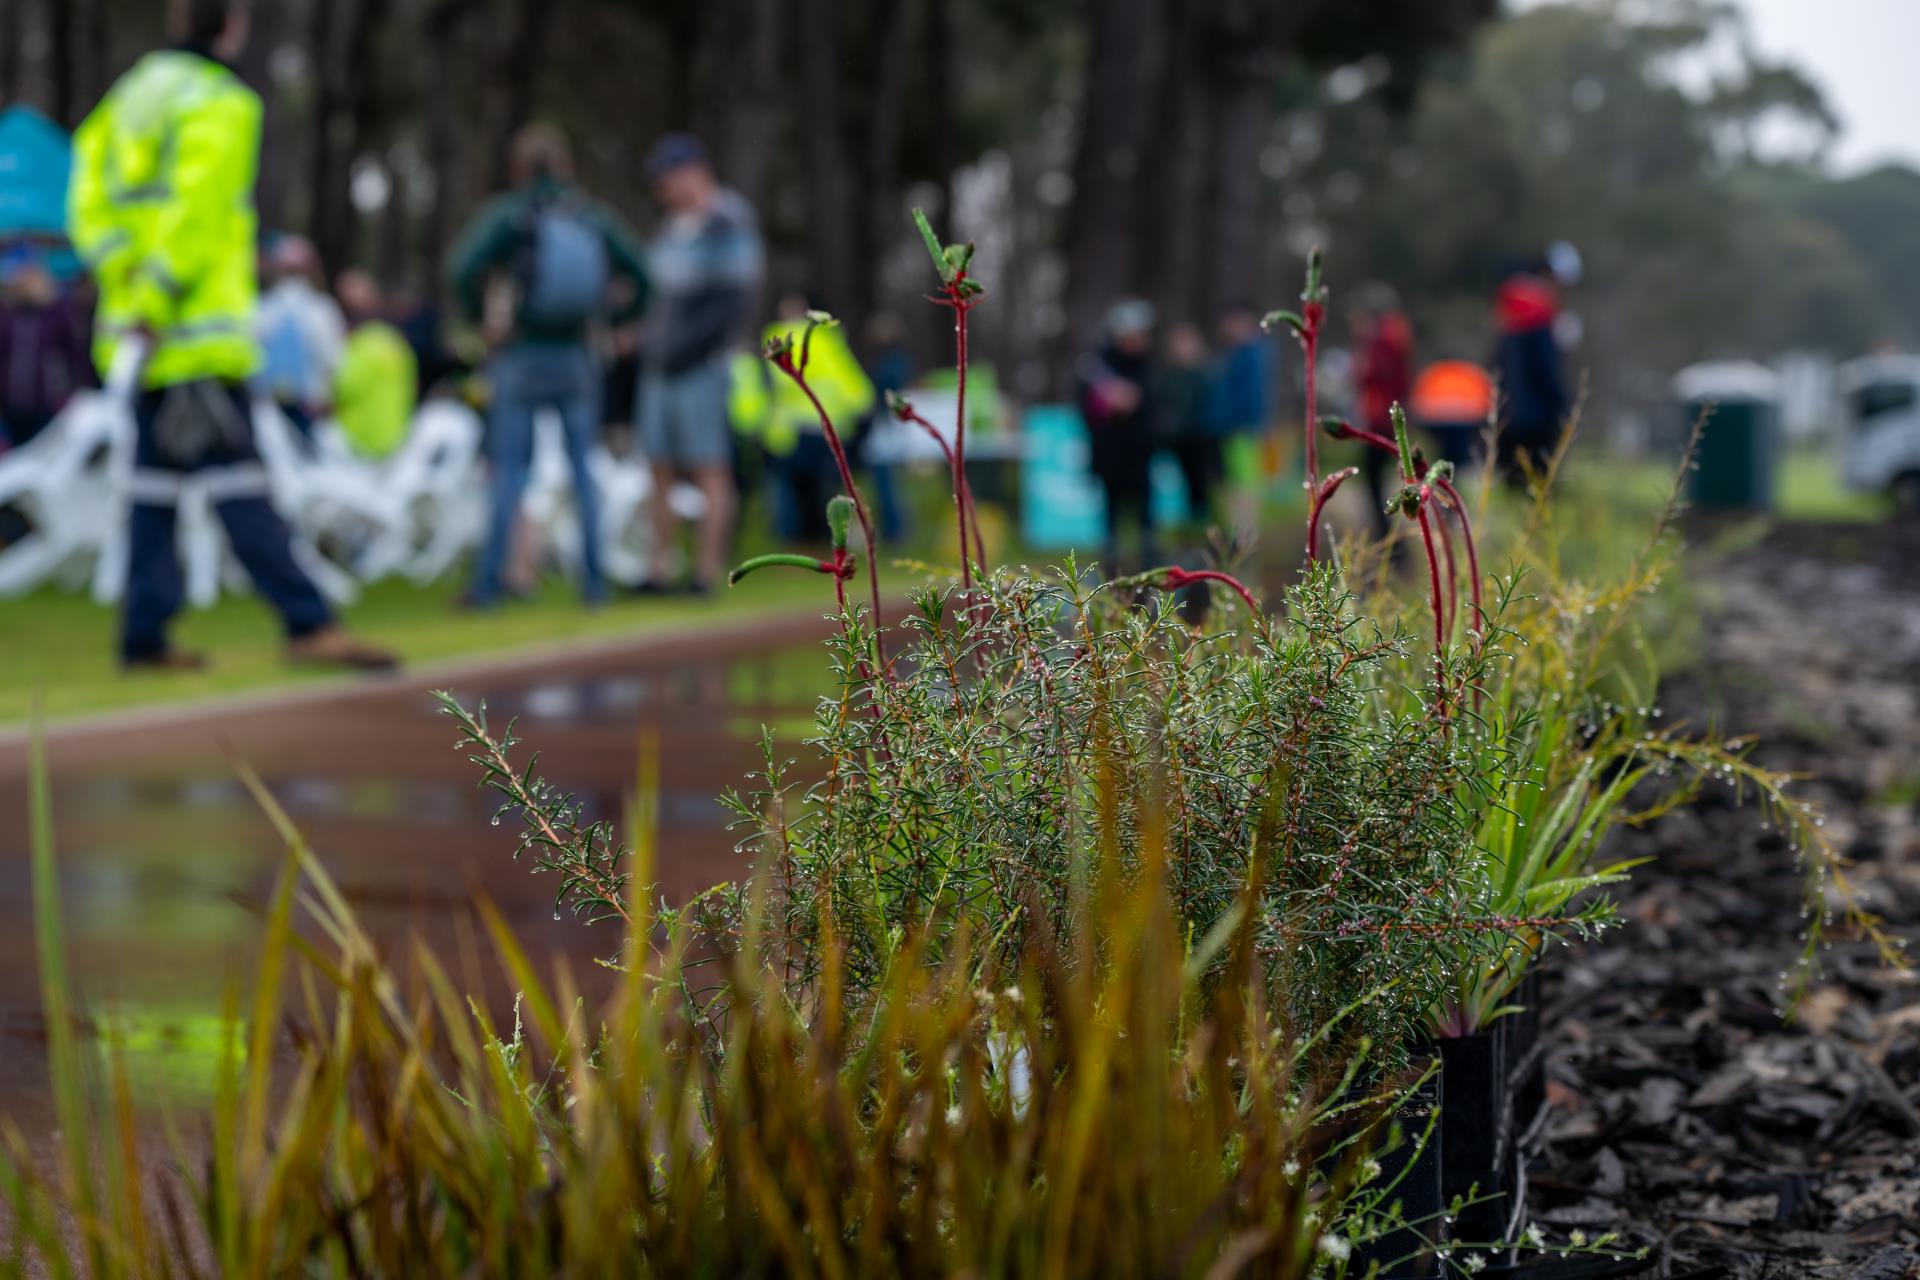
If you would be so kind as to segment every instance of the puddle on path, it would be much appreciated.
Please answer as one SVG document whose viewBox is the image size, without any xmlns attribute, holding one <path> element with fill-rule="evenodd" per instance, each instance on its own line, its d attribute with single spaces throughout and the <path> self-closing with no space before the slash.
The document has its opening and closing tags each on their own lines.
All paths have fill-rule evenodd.
<svg viewBox="0 0 1920 1280">
<path fill-rule="evenodd" d="M 619 945 L 610 932 L 555 919 L 549 878 L 513 861 L 515 826 L 489 824 L 496 807 L 455 745 L 456 729 L 419 688 L 395 686 L 277 711 L 245 710 L 169 726 L 56 738 L 50 749 L 57 848 L 74 973 L 91 1016 L 117 1027 L 141 1095 L 191 1106 L 211 1078 L 225 990 L 253 964 L 259 913 L 283 857 L 282 844 L 235 776 L 228 754 L 254 767 L 293 817 L 375 935 L 395 949 L 416 934 L 448 955 L 457 952 L 475 894 L 490 896 L 536 955 L 565 957 L 580 974 Z M 518 716 L 519 758 L 537 747 L 545 776 L 584 799 L 589 817 L 620 817 L 635 786 L 641 736 L 659 740 L 660 881 L 674 901 L 742 869 L 716 795 L 758 764 L 762 723 L 796 749 L 827 673 L 822 650 L 787 630 L 711 638 L 636 657 L 600 657 L 566 668 L 465 682 L 454 691 L 469 705 L 483 697 L 495 728 Z M 0 749 L 0 1098 L 28 1134 L 52 1129 L 31 912 L 24 749 Z"/>
</svg>

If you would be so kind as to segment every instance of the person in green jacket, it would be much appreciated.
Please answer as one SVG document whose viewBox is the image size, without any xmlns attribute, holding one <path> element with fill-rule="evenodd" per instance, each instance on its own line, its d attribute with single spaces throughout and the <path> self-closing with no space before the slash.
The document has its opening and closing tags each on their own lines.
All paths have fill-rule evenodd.
<svg viewBox="0 0 1920 1280">
<path fill-rule="evenodd" d="M 385 304 L 379 287 L 370 272 L 357 268 L 342 273 L 335 289 L 349 328 L 332 384 L 333 417 L 357 454 L 378 461 L 391 456 L 405 441 L 418 398 L 418 365 L 414 352 L 400 331 L 385 319 Z"/>
<path fill-rule="evenodd" d="M 369 667 L 392 667 L 395 658 L 342 632 L 312 581 L 293 559 L 289 531 L 268 500 L 267 477 L 256 449 L 247 381 L 262 363 L 255 333 L 257 222 L 253 201 L 263 105 L 231 67 L 248 40 L 249 14 L 244 0 L 186 0 L 176 8 L 178 46 L 147 55 L 119 79 L 76 132 L 68 211 L 69 238 L 99 286 L 94 356 L 104 374 L 129 339 L 139 339 L 145 352 L 135 406 L 137 438 L 128 528 L 130 551 L 120 642 L 120 661 L 128 669 L 191 670 L 206 665 L 203 657 L 172 648 L 167 627 L 182 602 L 183 584 L 174 538 L 183 478 L 194 473 L 219 495 L 214 505 L 237 557 L 282 618 L 292 660 Z"/>
<path fill-rule="evenodd" d="M 539 123 L 522 129 L 512 142 L 509 163 L 515 186 L 487 203 L 464 230 L 449 256 L 448 271 L 456 301 L 469 318 L 478 321 L 493 353 L 486 371 L 491 393 L 487 450 L 492 472 L 488 535 L 466 604 L 485 609 L 498 603 L 533 452 L 535 414 L 544 407 L 555 411 L 562 422 L 583 536 L 583 596 L 590 604 L 604 601 L 597 503 L 587 461 L 601 418 L 603 384 L 590 341 L 597 326 L 622 324 L 639 316 L 648 301 L 648 281 L 637 239 L 623 221 L 574 185 L 572 151 L 564 133 Z"/>
</svg>

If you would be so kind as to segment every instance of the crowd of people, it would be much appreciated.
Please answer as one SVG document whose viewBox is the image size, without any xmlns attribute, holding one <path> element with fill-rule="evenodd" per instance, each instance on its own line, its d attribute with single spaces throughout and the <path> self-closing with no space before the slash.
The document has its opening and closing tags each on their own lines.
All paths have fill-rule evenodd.
<svg viewBox="0 0 1920 1280">
<path fill-rule="evenodd" d="M 268 396 L 301 434 L 328 419 L 355 451 L 379 460 L 403 443 L 419 395 L 468 367 L 448 354 L 443 327 L 475 335 L 464 391 L 485 409 L 490 518 L 463 604 L 491 610 L 526 587 L 519 517 L 540 414 L 559 422 L 583 528 L 581 594 L 590 605 L 607 599 L 589 450 L 610 425 L 624 425 L 655 476 L 655 546 L 675 549 L 684 531 L 669 491 L 690 485 L 700 494 L 689 555 L 658 554 L 640 593 L 708 592 L 723 574 L 741 491 L 739 433 L 756 438 L 781 534 L 817 540 L 838 472 L 811 402 L 749 353 L 805 324 L 816 299 L 781 297 L 763 334 L 750 328 L 765 301 L 765 254 L 754 209 L 722 182 L 701 140 L 680 132 L 658 139 L 643 162 L 660 217 L 650 240 L 580 186 L 566 135 L 546 124 L 525 127 L 511 142 L 510 187 L 483 205 L 460 234 L 444 267 L 452 327 L 423 296 L 391 292 L 363 268 L 328 271 L 311 242 L 294 234 L 260 234 L 251 200 L 263 105 L 233 69 L 249 33 L 245 0 L 189 0 L 176 46 L 148 55 L 113 86 L 76 133 L 68 235 L 87 271 L 64 289 L 33 248 L 0 255 L 0 449 L 27 444 L 130 338 L 145 344 L 120 657 L 129 668 L 198 668 L 202 659 L 171 647 L 167 625 L 182 601 L 172 512 L 184 473 L 223 473 L 218 510 L 236 555 L 283 620 L 295 659 L 384 667 L 393 657 L 346 634 L 289 552 L 289 533 L 269 502 L 249 426 L 252 397 Z M 1098 341 L 1074 369 L 1095 475 L 1106 492 L 1109 566 L 1157 561 L 1151 466 L 1156 454 L 1171 455 L 1185 480 L 1189 523 L 1252 537 L 1273 472 L 1275 350 L 1250 303 L 1227 307 L 1206 333 L 1190 322 L 1161 327 L 1149 303 L 1129 299 L 1111 308 Z M 1349 319 L 1354 416 L 1381 432 L 1390 404 L 1409 403 L 1445 458 L 1470 461 L 1493 403 L 1490 375 L 1467 361 L 1442 361 L 1416 373 L 1411 326 L 1386 288 L 1361 289 Z M 1507 408 L 1502 461 L 1538 456 L 1564 414 L 1552 272 L 1530 265 L 1500 286 L 1497 372 Z M 913 368 L 898 320 L 879 314 L 855 342 L 835 327 L 811 339 L 810 387 L 860 447 L 888 393 L 907 384 Z M 902 510 L 888 467 L 868 464 L 884 535 L 898 534 Z M 1379 508 L 1389 476 L 1380 458 L 1367 474 Z"/>
<path fill-rule="evenodd" d="M 1143 567 L 1160 561 L 1152 499 L 1152 462 L 1163 454 L 1177 464 L 1185 494 L 1189 534 L 1220 527 L 1244 542 L 1255 535 L 1270 476 L 1288 468 L 1265 454 L 1274 439 L 1274 349 L 1250 305 L 1233 304 L 1218 317 L 1211 349 L 1201 328 L 1187 321 L 1167 325 L 1163 337 L 1151 304 L 1130 298 L 1108 310 L 1099 343 L 1080 359 L 1075 371 L 1078 406 L 1088 429 L 1092 470 L 1105 492 L 1107 565 Z M 1399 404 L 1431 443 L 1428 453 L 1462 468 L 1490 462 L 1516 481 L 1545 463 L 1571 407 L 1562 366 L 1558 288 L 1568 272 L 1543 258 L 1514 265 L 1494 294 L 1497 341 L 1487 365 L 1456 357 L 1416 365 L 1414 330 L 1391 288 L 1377 283 L 1358 288 L 1345 318 L 1346 355 L 1329 401 L 1371 434 L 1393 437 L 1392 408 Z M 1359 460 L 1379 533 L 1387 532 L 1386 506 L 1398 482 L 1392 456 L 1369 448 Z M 1136 540 L 1132 555 L 1123 550 L 1123 536 L 1131 527 Z M 1495 441 L 1493 457 L 1483 457 L 1488 439 Z"/>
</svg>

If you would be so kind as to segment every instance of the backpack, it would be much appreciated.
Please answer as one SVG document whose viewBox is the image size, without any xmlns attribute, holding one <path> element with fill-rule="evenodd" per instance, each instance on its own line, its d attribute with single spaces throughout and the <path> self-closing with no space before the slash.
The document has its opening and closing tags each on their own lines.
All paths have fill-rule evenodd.
<svg viewBox="0 0 1920 1280">
<path fill-rule="evenodd" d="M 524 322 L 541 329 L 577 328 L 584 325 L 603 311 L 611 278 L 609 257 L 604 235 L 575 203 L 557 200 L 545 203 L 534 209 L 528 232 L 527 275 L 522 296 L 521 317 Z"/>
<path fill-rule="evenodd" d="M 288 402 L 298 402 L 306 396 L 312 361 L 298 315 L 282 310 L 262 340 L 263 365 L 259 376 L 260 382 L 274 398 Z"/>
</svg>

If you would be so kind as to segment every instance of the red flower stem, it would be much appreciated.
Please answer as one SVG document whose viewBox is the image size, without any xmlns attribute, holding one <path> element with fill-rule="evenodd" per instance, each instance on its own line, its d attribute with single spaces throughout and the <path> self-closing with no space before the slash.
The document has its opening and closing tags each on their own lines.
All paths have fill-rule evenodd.
<svg viewBox="0 0 1920 1280">
<path fill-rule="evenodd" d="M 844 490 L 852 501 L 867 544 L 871 603 L 876 639 L 883 624 L 880 592 L 877 568 L 877 543 L 868 509 L 854 479 L 845 449 L 828 413 L 801 373 L 795 368 L 790 352 L 774 362 L 804 393 L 814 409 L 834 457 Z"/>
<path fill-rule="evenodd" d="M 1318 497 L 1318 480 L 1317 351 L 1320 332 L 1320 317 L 1315 303 L 1309 300 L 1303 310 L 1303 324 L 1301 338 L 1305 362 L 1304 382 L 1305 394 L 1306 434 L 1305 451 L 1306 489 L 1311 496 L 1306 542 L 1306 558 L 1309 566 L 1318 561 L 1318 519 L 1320 504 Z"/>
<path fill-rule="evenodd" d="M 1445 669 L 1444 608 L 1440 576 L 1440 570 L 1432 527 L 1423 494 L 1416 516 L 1422 535 L 1429 570 L 1431 607 L 1434 619 L 1434 653 L 1437 683 L 1442 701 L 1442 713 L 1444 717 Z"/>
<path fill-rule="evenodd" d="M 951 473 L 954 469 L 955 455 L 952 446 L 934 425 L 909 404 L 902 404 L 896 414 L 902 420 L 918 426 L 937 444 Z M 971 504 L 969 485 L 966 515 L 976 553 L 984 557 L 984 541 L 978 524 L 977 507 Z M 957 509 L 961 504 L 961 497 L 956 493 L 955 500 Z"/>
<path fill-rule="evenodd" d="M 1357 468 L 1349 467 L 1331 474 L 1314 489 L 1310 497 L 1309 519 L 1311 527 L 1318 528 L 1320 523 L 1320 517 L 1325 507 L 1342 484 L 1358 472 Z"/>
<path fill-rule="evenodd" d="M 962 563 L 962 590 L 970 594 L 972 582 L 972 565 L 969 550 L 969 519 L 974 507 L 965 466 L 966 399 L 969 368 L 968 316 L 971 306 L 963 292 L 964 272 L 959 272 L 945 288 L 955 316 L 956 419 L 952 463 L 959 543 Z M 974 552 L 982 557 L 984 570 L 984 548 L 978 544 L 977 517 L 973 534 Z"/>
<path fill-rule="evenodd" d="M 1486 620 L 1483 597 L 1483 586 L 1475 539 L 1467 506 L 1457 489 L 1450 480 L 1435 477 L 1430 483 L 1442 494 L 1458 521 L 1467 555 L 1470 591 L 1476 616 L 1475 628 L 1484 640 Z M 1374 432 L 1342 423 L 1341 437 L 1357 440 L 1371 447 L 1397 455 L 1397 448 L 1392 441 Z"/>
<path fill-rule="evenodd" d="M 1473 624 L 1476 650 L 1485 639 L 1486 619 L 1482 595 L 1482 583 L 1476 545 L 1466 504 L 1450 480 L 1440 479 L 1434 483 L 1451 506 L 1460 526 L 1468 562 L 1470 593 L 1476 617 Z"/>
<path fill-rule="evenodd" d="M 1168 571 L 1165 581 L 1165 590 L 1176 591 L 1193 583 L 1202 581 L 1219 582 L 1237 593 L 1256 618 L 1261 615 L 1260 607 L 1248 588 L 1234 576 L 1217 570 L 1206 570 L 1190 571 L 1176 568 Z"/>
<path fill-rule="evenodd" d="M 1442 628 L 1450 638 L 1457 620 L 1458 606 L 1458 588 L 1455 553 L 1448 521 L 1444 515 L 1435 522 L 1446 575 L 1445 612 Z"/>
<path fill-rule="evenodd" d="M 897 414 L 902 420 L 918 426 L 937 444 L 951 472 L 954 460 L 954 451 L 946 439 L 932 423 L 909 404 L 902 403 Z"/>
<path fill-rule="evenodd" d="M 960 296 L 960 282 L 967 274 L 957 273 L 947 285 L 947 296 L 954 310 L 954 458 L 954 517 L 960 538 L 960 590 L 973 594 L 973 559 L 968 553 L 966 470 L 966 299 Z"/>
<path fill-rule="evenodd" d="M 1342 423 L 1340 433 L 1342 437 L 1361 441 L 1379 450 L 1398 456 L 1398 449 L 1393 440 L 1367 429 L 1355 427 L 1350 424 Z"/>
</svg>

